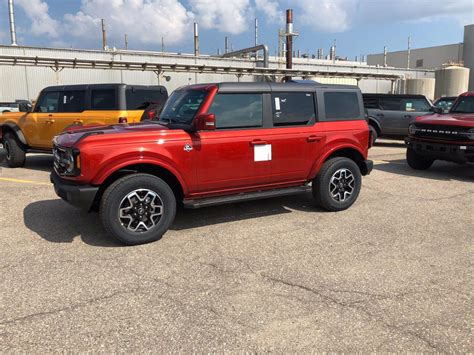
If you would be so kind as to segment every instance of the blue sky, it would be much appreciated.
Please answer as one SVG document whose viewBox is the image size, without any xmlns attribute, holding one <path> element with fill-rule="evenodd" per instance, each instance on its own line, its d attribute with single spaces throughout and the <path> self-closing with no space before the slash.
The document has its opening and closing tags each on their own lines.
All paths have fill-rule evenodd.
<svg viewBox="0 0 474 355">
<path fill-rule="evenodd" d="M 338 55 L 352 57 L 357 55 L 381 52 L 386 44 L 391 51 L 406 49 L 408 36 L 412 36 L 412 48 L 422 47 L 461 42 L 463 35 L 463 25 L 474 23 L 474 0 L 410 0 L 268 0 L 14 0 L 19 44 L 38 46 L 88 48 L 97 49 L 101 46 L 100 27 L 100 18 L 106 18 L 110 46 L 123 47 L 123 34 L 128 32 L 130 49 L 159 50 L 163 35 L 166 50 L 177 52 L 192 52 L 193 40 L 192 28 L 194 20 L 200 24 L 201 52 L 213 54 L 224 47 L 224 37 L 228 35 L 234 49 L 246 47 L 254 44 L 253 18 L 258 17 L 260 26 L 259 41 L 268 45 L 272 55 L 276 49 L 278 28 L 284 28 L 284 10 L 290 6 L 294 9 L 295 27 L 300 33 L 293 46 L 303 52 L 315 53 L 321 46 L 327 54 L 332 41 L 337 39 Z M 0 5 L 0 42 L 9 44 L 7 1 L 2 1 Z"/>
</svg>

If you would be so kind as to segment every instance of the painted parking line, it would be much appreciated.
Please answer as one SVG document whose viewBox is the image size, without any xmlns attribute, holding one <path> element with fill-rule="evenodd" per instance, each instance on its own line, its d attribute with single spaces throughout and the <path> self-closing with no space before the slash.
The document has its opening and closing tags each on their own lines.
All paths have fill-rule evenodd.
<svg viewBox="0 0 474 355">
<path fill-rule="evenodd" d="M 12 182 L 19 183 L 29 184 L 38 185 L 51 186 L 51 183 L 36 181 L 32 180 L 28 180 L 11 178 L 0 178 L 0 181 Z"/>
</svg>

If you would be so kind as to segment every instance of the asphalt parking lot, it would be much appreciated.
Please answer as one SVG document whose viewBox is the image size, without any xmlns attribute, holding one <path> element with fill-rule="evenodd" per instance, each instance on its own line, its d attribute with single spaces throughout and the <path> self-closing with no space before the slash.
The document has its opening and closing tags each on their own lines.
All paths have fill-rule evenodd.
<svg viewBox="0 0 474 355">
<path fill-rule="evenodd" d="M 324 212 L 314 207 L 310 196 L 289 197 L 195 210 L 180 210 L 173 228 L 158 242 L 136 247 L 124 247 L 117 244 L 104 233 L 97 216 L 76 210 L 57 198 L 49 182 L 50 157 L 43 155 L 29 157 L 26 168 L 12 170 L 3 166 L 0 175 L 0 352 L 101 351 L 256 351 L 421 351 L 472 352 L 472 261 L 474 226 L 474 167 L 438 162 L 427 172 L 415 172 L 405 164 L 403 144 L 395 141 L 385 141 L 372 149 L 370 155 L 375 162 L 374 172 L 364 179 L 360 198 L 350 210 L 337 213 Z"/>
</svg>

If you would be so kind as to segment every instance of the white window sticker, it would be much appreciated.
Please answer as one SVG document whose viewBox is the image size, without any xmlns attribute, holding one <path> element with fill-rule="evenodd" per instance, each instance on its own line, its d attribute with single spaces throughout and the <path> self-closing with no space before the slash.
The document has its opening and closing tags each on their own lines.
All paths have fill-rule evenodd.
<svg viewBox="0 0 474 355">
<path fill-rule="evenodd" d="M 272 148 L 271 144 L 266 144 L 264 145 L 258 145 L 254 146 L 254 162 L 271 161 L 272 159 Z"/>
<path fill-rule="evenodd" d="M 280 101 L 279 97 L 275 97 L 275 110 L 279 111 L 280 109 Z"/>
</svg>

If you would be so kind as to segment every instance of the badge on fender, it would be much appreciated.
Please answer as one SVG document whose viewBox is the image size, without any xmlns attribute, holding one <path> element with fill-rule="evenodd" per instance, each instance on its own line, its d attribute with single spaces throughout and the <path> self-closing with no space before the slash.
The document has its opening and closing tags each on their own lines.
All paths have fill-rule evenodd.
<svg viewBox="0 0 474 355">
<path fill-rule="evenodd" d="M 189 152 L 193 149 L 191 145 L 190 144 L 186 144 L 184 147 L 184 151 Z"/>
</svg>

